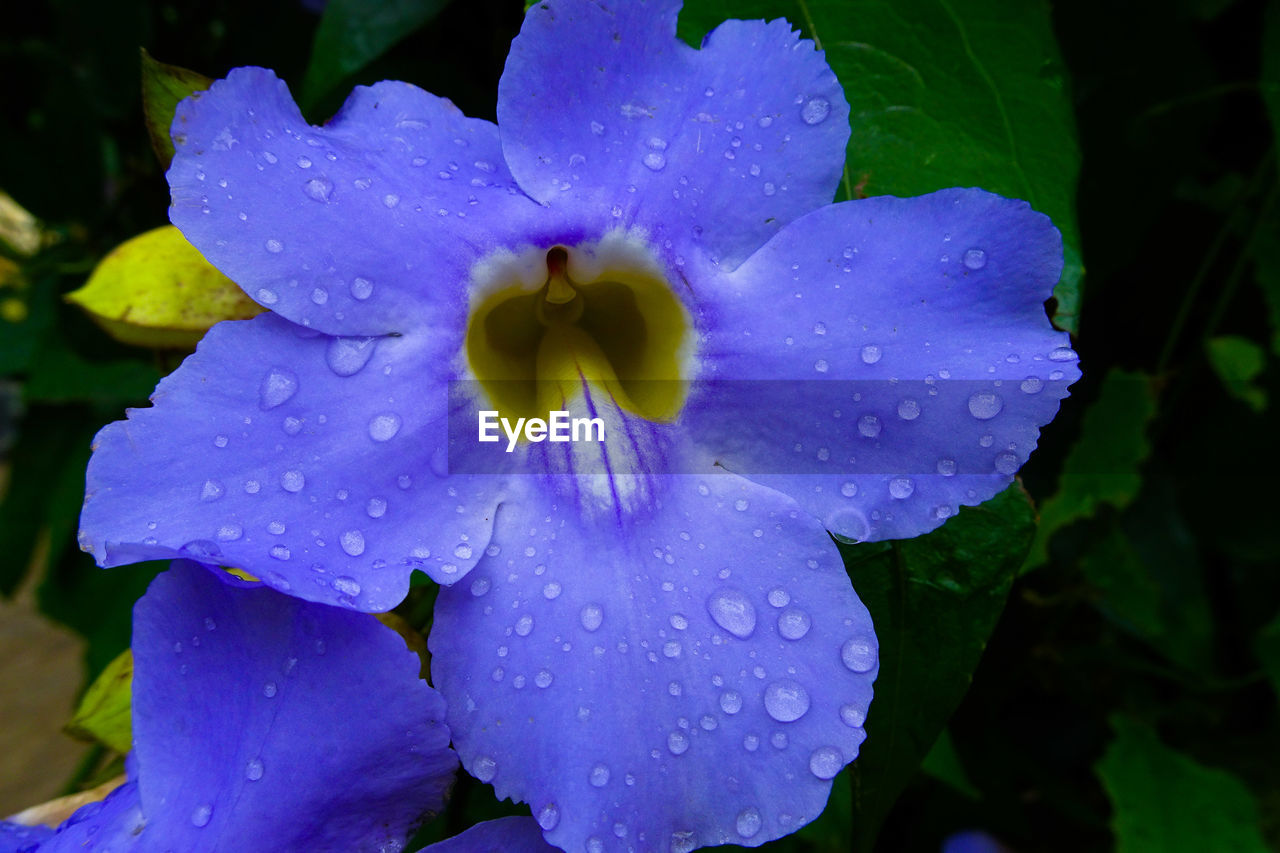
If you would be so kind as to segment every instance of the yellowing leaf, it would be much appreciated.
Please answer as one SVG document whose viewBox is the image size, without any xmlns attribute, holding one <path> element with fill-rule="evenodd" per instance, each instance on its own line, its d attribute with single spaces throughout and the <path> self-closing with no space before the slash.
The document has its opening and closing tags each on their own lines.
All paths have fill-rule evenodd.
<svg viewBox="0 0 1280 853">
<path fill-rule="evenodd" d="M 132 747 L 131 716 L 131 688 L 133 673 L 133 658 L 130 650 L 126 650 L 109 664 L 88 689 L 72 719 L 65 728 L 68 734 L 84 740 L 97 741 L 120 753 L 127 753 Z"/>
<path fill-rule="evenodd" d="M 157 62 L 143 48 L 141 55 L 142 98 L 145 121 L 153 148 L 162 166 L 167 168 L 174 154 L 174 148 L 170 135 L 170 130 L 178 103 L 193 92 L 208 89 L 212 82 L 210 78 L 181 67 Z"/>
<path fill-rule="evenodd" d="M 229 279 L 210 265 L 174 226 L 163 226 L 126 241 L 104 257 L 85 285 L 65 298 L 85 309 L 112 337 L 124 343 L 155 348 L 192 348 L 208 328 L 221 320 L 250 318 L 263 311 Z"/>
</svg>

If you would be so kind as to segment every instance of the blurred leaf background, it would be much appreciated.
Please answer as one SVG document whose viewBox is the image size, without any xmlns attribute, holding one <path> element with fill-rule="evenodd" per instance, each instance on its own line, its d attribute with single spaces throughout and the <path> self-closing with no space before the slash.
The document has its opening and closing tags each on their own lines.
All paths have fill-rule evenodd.
<svg viewBox="0 0 1280 853">
<path fill-rule="evenodd" d="M 1013 851 L 1250 851 L 1280 848 L 1280 487 L 1276 371 L 1280 350 L 1280 160 L 1280 0 L 1071 0 L 688 0 L 679 33 L 693 45 L 722 18 L 786 17 L 821 44 L 847 91 L 854 125 L 840 198 L 974 185 L 1030 200 L 1064 231 L 1068 268 L 1047 310 L 1074 337 L 1085 374 L 1015 486 L 989 505 L 964 511 L 936 534 L 904 543 L 841 546 L 854 584 L 876 618 L 884 658 L 862 758 L 838 778 L 824 817 L 769 849 L 796 851 L 936 851 L 956 831 L 981 828 Z M 159 565 L 99 571 L 74 543 L 91 436 L 137 404 L 185 354 L 175 339 L 118 343 L 67 298 L 121 242 L 166 224 L 167 187 L 143 119 L 139 51 L 211 78 L 245 63 L 273 67 L 287 80 L 313 123 L 334 113 L 353 84 L 400 78 L 452 99 L 468 114 L 492 119 L 503 58 L 524 14 L 520 1 L 376 0 L 200 0 L 196 2 L 48 0 L 0 31 L 0 337 L 0 573 L 1 729 L 1 815 L 118 773 L 119 734 L 73 749 L 79 768 L 53 779 L 48 766 L 17 754 L 24 743 L 60 739 L 81 692 L 129 645 L 130 608 Z M 18 665 L 54 649 L 48 633 L 16 615 L 35 611 L 83 640 L 82 667 L 69 669 L 65 706 L 21 716 L 51 671 Z M 476 819 L 522 810 L 493 800 L 489 787 L 463 779 L 448 810 L 420 833 L 420 842 L 451 835 Z M 420 583 L 400 610 L 402 631 L 427 630 L 435 589 Z M 111 669 L 86 703 L 119 721 L 119 671 Z M 87 738 L 99 730 L 79 716 L 73 730 Z M 151 260 L 157 282 L 173 270 Z"/>
</svg>

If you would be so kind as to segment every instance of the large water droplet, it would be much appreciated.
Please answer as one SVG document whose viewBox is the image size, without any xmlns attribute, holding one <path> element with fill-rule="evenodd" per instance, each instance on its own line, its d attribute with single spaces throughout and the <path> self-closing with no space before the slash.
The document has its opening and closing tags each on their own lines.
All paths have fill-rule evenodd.
<svg viewBox="0 0 1280 853">
<path fill-rule="evenodd" d="M 757 616 L 754 607 L 744 594 L 737 590 L 723 587 L 707 600 L 707 608 L 714 621 L 723 629 L 742 639 L 749 637 L 755 629 Z"/>
<path fill-rule="evenodd" d="M 803 638 L 811 628 L 811 617 L 804 611 L 797 608 L 789 608 L 778 615 L 777 625 L 779 634 L 789 640 L 797 640 Z"/>
<path fill-rule="evenodd" d="M 601 626 L 603 619 L 603 610 L 601 606 L 597 604 L 591 603 L 582 607 L 580 614 L 580 621 L 584 629 L 591 632 L 595 631 Z"/>
<path fill-rule="evenodd" d="M 609 782 L 610 774 L 609 768 L 602 764 L 597 764 L 590 770 L 589 779 L 591 785 L 598 788 L 604 786 Z"/>
<path fill-rule="evenodd" d="M 361 586 L 355 579 L 348 576 L 339 576 L 334 578 L 331 584 L 334 589 L 341 594 L 353 597 L 358 596 L 361 591 Z"/>
<path fill-rule="evenodd" d="M 802 120 L 808 125 L 817 125 L 824 121 L 830 113 L 831 108 L 830 103 L 824 98 L 818 96 L 807 101 L 802 108 L 801 113 Z"/>
<path fill-rule="evenodd" d="M 729 715 L 737 714 L 743 706 L 743 700 L 740 693 L 732 689 L 721 694 L 719 701 L 720 706 L 723 712 Z"/>
<path fill-rule="evenodd" d="M 352 297 L 358 300 L 367 300 L 371 295 L 373 291 L 373 284 L 367 279 L 360 277 L 356 277 L 351 282 L 349 288 Z"/>
<path fill-rule="evenodd" d="M 863 415 L 858 422 L 858 431 L 863 437 L 874 438 L 880 434 L 882 427 L 880 420 L 874 415 Z"/>
<path fill-rule="evenodd" d="M 197 827 L 202 828 L 208 825 L 211 819 L 212 810 L 212 806 L 207 804 L 203 804 L 196 807 L 193 811 L 190 818 L 192 824 Z"/>
<path fill-rule="evenodd" d="M 824 359 L 818 359 L 814 365 L 815 372 L 824 373 L 829 370 L 829 363 Z"/>
<path fill-rule="evenodd" d="M 839 773 L 844 764 L 843 757 L 840 751 L 836 748 L 827 746 L 816 749 L 811 755 L 809 761 L 809 767 L 814 776 L 823 780 L 832 779 Z"/>
<path fill-rule="evenodd" d="M 889 492 L 892 497 L 896 499 L 905 499 L 911 496 L 914 491 L 914 484 L 912 480 L 908 478 L 895 478 L 889 481 Z"/>
<path fill-rule="evenodd" d="M 482 782 L 488 782 L 492 780 L 496 773 L 496 761 L 490 757 L 486 756 L 480 756 L 476 760 L 471 770 L 472 775 Z"/>
<path fill-rule="evenodd" d="M 989 420 L 999 414 L 1003 407 L 1003 402 L 1000 396 L 992 391 L 976 391 L 969 397 L 968 408 L 972 416 L 980 420 Z"/>
<path fill-rule="evenodd" d="M 298 389 L 298 377 L 293 371 L 279 367 L 273 367 L 261 382 L 259 390 L 259 404 L 261 409 L 269 410 L 283 404 L 294 396 Z"/>
<path fill-rule="evenodd" d="M 522 637 L 527 636 L 531 633 L 533 626 L 533 617 L 527 613 L 519 617 L 513 629 L 517 635 Z"/>
<path fill-rule="evenodd" d="M 790 722 L 800 719 L 810 708 L 810 698 L 805 688 L 794 680 L 784 679 L 770 684 L 765 688 L 764 701 L 766 712 L 777 722 Z"/>
<path fill-rule="evenodd" d="M 947 458 L 943 458 L 938 460 L 936 467 L 937 472 L 943 476 L 949 477 L 956 475 L 958 465 L 954 459 Z"/>
<path fill-rule="evenodd" d="M 1078 360 L 1078 356 L 1076 352 L 1068 347 L 1058 347 L 1051 351 L 1048 355 L 1049 360 L 1057 362 L 1065 362 Z"/>
<path fill-rule="evenodd" d="M 354 375 L 364 368 L 372 356 L 378 339 L 370 337 L 335 337 L 330 340 L 326 352 L 326 363 L 335 374 L 344 377 Z"/>
<path fill-rule="evenodd" d="M 740 812 L 737 816 L 735 824 L 736 830 L 741 837 L 746 838 L 754 837 L 760 830 L 762 826 L 762 820 L 759 811 L 753 807 L 748 807 Z"/>
<path fill-rule="evenodd" d="M 400 430 L 402 423 L 401 417 L 394 413 L 383 413 L 376 416 L 369 422 L 368 431 L 371 439 L 380 442 L 386 442 L 393 438 Z"/>
<path fill-rule="evenodd" d="M 310 198 L 319 202 L 327 202 L 333 189 L 333 184 L 328 180 L 324 178 L 315 178 L 307 181 L 304 185 L 304 193 Z"/>
<path fill-rule="evenodd" d="M 363 533 L 359 530 L 350 530 L 342 533 L 340 537 L 340 543 L 344 552 L 351 556 L 359 556 L 365 551 L 365 539 Z"/>
<path fill-rule="evenodd" d="M 878 658 L 878 648 L 874 638 L 863 636 L 856 636 L 846 640 L 841 649 L 841 658 L 846 667 L 851 671 L 860 673 L 869 671 L 876 665 Z"/>
<path fill-rule="evenodd" d="M 966 268 L 974 271 L 979 270 L 985 267 L 987 262 L 987 256 L 985 251 L 979 248 L 971 248 L 965 252 L 963 259 L 963 263 Z"/>
<path fill-rule="evenodd" d="M 839 713 L 842 721 L 846 725 L 852 728 L 860 728 L 865 721 L 865 710 L 852 704 L 846 704 L 841 706 Z"/>
<path fill-rule="evenodd" d="M 667 739 L 667 746 L 669 751 L 674 755 L 680 755 L 687 751 L 689 747 L 689 738 L 682 732 L 677 730 L 670 733 Z"/>
<path fill-rule="evenodd" d="M 770 605 L 780 608 L 785 606 L 790 602 L 791 598 L 788 592 L 784 589 L 779 587 L 774 589 L 769 592 L 767 598 Z"/>
<path fill-rule="evenodd" d="M 1042 380 L 1034 376 L 1029 376 L 1020 383 L 1020 390 L 1027 394 L 1035 394 L 1041 391 L 1043 387 Z"/>
<path fill-rule="evenodd" d="M 211 479 L 205 481 L 201 493 L 201 500 L 208 502 L 217 500 L 225 494 L 225 488 L 220 482 Z"/>
<path fill-rule="evenodd" d="M 999 473 L 1006 475 L 1012 475 L 1016 473 L 1019 468 L 1021 463 L 1018 457 L 1014 452 L 1006 451 L 997 455 L 994 462 L 995 468 Z"/>
<path fill-rule="evenodd" d="M 540 827 L 546 831 L 551 831 L 557 826 L 560 818 L 560 814 L 556 803 L 547 803 L 539 812 L 537 816 L 537 821 Z"/>
<path fill-rule="evenodd" d="M 660 171 L 666 166 L 666 159 L 664 155 L 656 151 L 650 151 L 645 154 L 642 159 L 643 164 L 652 171 Z"/>
<path fill-rule="evenodd" d="M 690 853 L 698 847 L 698 844 L 695 833 L 691 831 L 680 831 L 672 833 L 669 846 L 670 853 Z"/>
<path fill-rule="evenodd" d="M 293 493 L 297 493 L 303 489 L 305 485 L 305 478 L 303 474 L 300 470 L 293 469 L 285 472 L 281 475 L 280 483 L 282 488 L 286 491 Z"/>
<path fill-rule="evenodd" d="M 901 419 L 909 421 L 917 419 L 921 413 L 921 408 L 919 403 L 912 399 L 904 399 L 898 404 L 897 411 L 898 415 Z"/>
<path fill-rule="evenodd" d="M 264 767 L 263 762 L 259 759 L 255 758 L 248 761 L 245 768 L 245 778 L 251 781 L 257 781 L 262 778 L 264 771 Z"/>
<path fill-rule="evenodd" d="M 864 363 L 869 365 L 874 364 L 881 360 L 883 354 L 881 346 L 873 344 L 867 344 L 862 347 L 860 357 Z"/>
<path fill-rule="evenodd" d="M 269 239 L 264 243 L 266 251 L 273 254 L 280 253 L 284 250 L 284 245 L 279 239 Z"/>
</svg>

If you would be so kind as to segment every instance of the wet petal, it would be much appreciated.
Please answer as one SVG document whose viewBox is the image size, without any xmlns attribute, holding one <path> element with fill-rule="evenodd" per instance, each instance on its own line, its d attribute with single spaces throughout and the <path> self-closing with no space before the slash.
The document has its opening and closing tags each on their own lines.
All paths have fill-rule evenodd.
<svg viewBox="0 0 1280 853">
<path fill-rule="evenodd" d="M 333 338 L 309 332 L 268 313 L 249 321 L 221 324 L 212 329 L 193 356 L 159 385 L 150 408 L 131 410 L 129 420 L 109 425 L 98 435 L 87 475 L 88 495 L 82 519 L 81 543 L 103 565 L 177 556 L 241 568 L 274 587 L 303 598 L 373 611 L 389 609 L 403 599 L 414 567 L 445 581 L 464 575 L 486 546 L 503 479 L 499 477 L 447 478 L 446 381 L 429 339 L 416 335 L 370 339 Z"/>
<path fill-rule="evenodd" d="M 34 826 L 28 826 L 6 821 L 0 821 L 0 853 L 33 853 L 41 849 L 49 850 L 47 843 L 54 834 L 54 830 L 49 827 L 40 825 Z"/>
<path fill-rule="evenodd" d="M 567 849 L 622 850 L 632 846 L 684 849 L 728 842 L 756 845 L 793 831 L 822 812 L 832 778 L 858 751 L 877 664 L 877 644 L 867 612 L 853 592 L 834 545 L 816 522 L 783 496 L 731 475 L 670 477 L 655 513 L 583 529 L 572 508 L 532 494 L 501 508 L 492 550 L 465 581 L 441 592 L 431 638 L 434 676 L 450 707 L 449 723 L 465 767 L 502 796 L 528 802 L 550 842 Z"/>
<path fill-rule="evenodd" d="M 532 819 L 525 817 L 508 817 L 480 823 L 454 837 L 428 846 L 418 853 L 553 853 L 556 849 L 544 842 L 539 825 Z"/>
<path fill-rule="evenodd" d="M 543 203 L 594 209 L 600 224 L 639 224 L 651 232 L 655 245 L 671 240 L 686 252 L 699 246 L 722 263 L 737 264 L 793 218 L 831 200 L 841 174 L 849 131 L 847 102 L 824 58 L 785 21 L 725 21 L 696 51 L 675 38 L 675 24 L 680 1 L 608 5 L 555 0 L 532 7 L 511 50 L 499 89 L 498 113 L 506 159 L 524 191 Z"/>
<path fill-rule="evenodd" d="M 176 152 L 168 177 L 172 191 L 171 220 L 206 257 L 260 303 L 301 324 L 336 334 L 384 334 L 437 325 L 463 306 L 462 287 L 470 263 L 499 244 L 493 241 L 535 206 L 517 193 L 503 163 L 495 125 L 466 117 L 449 102 L 400 81 L 357 88 L 337 116 L 322 128 L 306 124 L 282 80 L 263 68 L 241 68 L 180 104 L 173 128 Z"/>
<path fill-rule="evenodd" d="M 1036 445 L 1040 427 L 1050 422 L 1079 372 L 1067 334 L 1051 329 L 1043 307 L 1062 268 L 1061 238 L 1048 219 L 1023 203 L 976 190 L 946 190 L 916 199 L 876 198 L 827 207 L 795 222 L 735 272 L 725 277 L 707 314 L 715 324 L 701 354 L 707 377 L 682 417 L 693 435 L 724 467 L 789 494 L 835 532 L 858 539 L 909 537 L 932 530 L 962 506 L 980 503 L 1003 489 Z"/>
<path fill-rule="evenodd" d="M 134 733 L 145 835 L 173 849 L 197 850 L 216 838 L 219 849 L 258 850 L 266 838 L 273 849 L 387 849 L 379 845 L 400 844 L 425 813 L 440 810 L 455 767 L 441 697 L 418 677 L 420 662 L 397 635 L 369 616 L 304 602 L 187 562 L 178 562 L 155 581 L 135 609 Z"/>
<path fill-rule="evenodd" d="M 142 836 L 146 821 L 141 810 L 138 788 L 135 781 L 128 781 L 111 791 L 103 800 L 89 803 L 76 810 L 56 831 L 43 828 L 47 834 L 39 845 L 32 848 L 30 839 L 18 843 L 16 847 L 6 847 L 9 837 L 0 830 L 0 851 L 7 853 L 26 853 L 37 850 L 41 853 L 80 853 L 85 850 L 140 851 L 155 849 Z"/>
</svg>

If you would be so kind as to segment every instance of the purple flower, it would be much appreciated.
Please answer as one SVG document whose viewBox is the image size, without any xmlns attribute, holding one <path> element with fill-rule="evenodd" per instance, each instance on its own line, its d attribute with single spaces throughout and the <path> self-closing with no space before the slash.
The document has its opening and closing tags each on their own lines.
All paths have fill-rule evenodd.
<svg viewBox="0 0 1280 853">
<path fill-rule="evenodd" d="M 757 845 L 793 831 L 822 812 L 834 776 L 857 755 L 877 667 L 877 639 L 826 530 L 860 540 L 918 535 L 1007 486 L 1078 374 L 1066 335 L 1052 330 L 1042 310 L 1062 267 L 1059 233 L 1026 204 L 970 189 L 830 205 L 848 142 L 848 106 L 823 56 L 782 22 L 725 22 L 696 51 L 676 40 L 674 0 L 617 6 L 562 0 L 533 6 L 512 49 L 499 91 L 498 126 L 463 117 L 451 103 L 399 82 L 358 89 L 326 127 L 307 126 L 280 80 L 264 69 L 239 69 L 178 109 L 170 218 L 207 257 L 274 313 L 215 327 L 185 364 L 157 388 L 152 406 L 102 430 L 90 468 L 81 542 L 105 566 L 170 555 L 240 567 L 294 596 L 373 612 L 401 601 L 414 568 L 443 584 L 432 630 L 433 673 L 463 765 L 500 795 L 529 803 L 548 841 L 571 850 Z M 558 410 L 602 422 L 603 441 L 479 443 L 478 420 L 488 410 L 514 422 Z"/>
<path fill-rule="evenodd" d="M 222 850 L 290 849 L 401 850 L 409 832 L 429 813 L 440 811 L 457 764 L 444 723 L 444 699 L 418 677 L 419 661 L 398 636 L 368 616 L 306 602 L 179 561 L 153 583 L 134 612 L 133 750 L 127 763 L 128 780 L 102 801 L 85 806 L 55 831 L 0 823 L 0 850 Z"/>
</svg>

